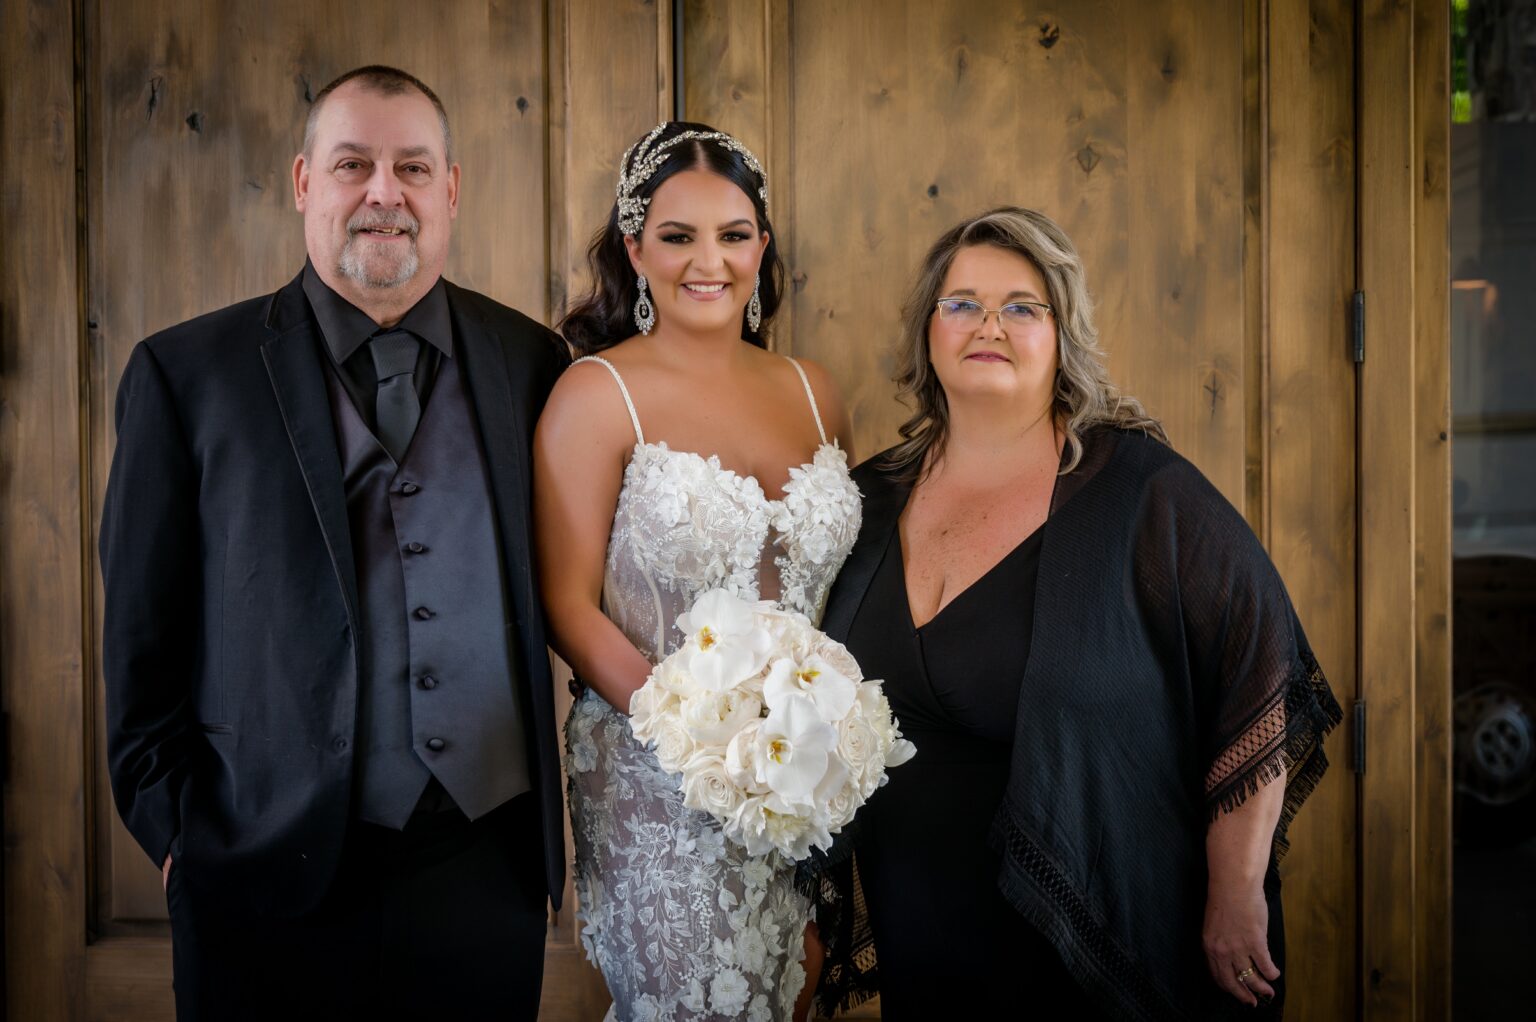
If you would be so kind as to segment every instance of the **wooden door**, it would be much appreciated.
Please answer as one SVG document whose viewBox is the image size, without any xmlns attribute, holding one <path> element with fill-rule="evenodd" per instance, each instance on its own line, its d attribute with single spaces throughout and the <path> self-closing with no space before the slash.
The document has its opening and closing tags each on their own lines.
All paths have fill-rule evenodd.
<svg viewBox="0 0 1536 1022">
<path fill-rule="evenodd" d="M 851 405 L 857 451 L 864 457 L 891 444 L 907 412 L 894 399 L 890 352 L 903 299 L 926 246 L 960 218 L 1005 203 L 1040 208 L 1063 224 L 1084 256 L 1113 376 L 1163 420 L 1176 447 L 1194 461 L 1250 520 L 1279 566 L 1337 694 L 1347 705 L 1357 691 L 1356 396 L 1345 312 L 1355 284 L 1354 7 L 1349 1 L 1216 3 L 1128 0 L 1046 6 L 990 0 L 885 3 L 688 0 L 684 7 L 684 106 L 686 115 L 740 134 L 766 161 L 775 221 L 793 281 L 790 305 L 775 331 L 777 347 L 820 360 L 838 378 Z M 1353 1015 L 1357 996 L 1356 789 L 1345 728 L 1327 743 L 1333 767 L 1295 825 L 1284 873 L 1292 1018 L 1341 1019 Z"/>
</svg>

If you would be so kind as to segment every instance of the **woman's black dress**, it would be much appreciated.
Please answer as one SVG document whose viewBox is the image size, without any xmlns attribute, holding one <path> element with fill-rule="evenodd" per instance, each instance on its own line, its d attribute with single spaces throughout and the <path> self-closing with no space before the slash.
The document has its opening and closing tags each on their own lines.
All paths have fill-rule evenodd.
<svg viewBox="0 0 1536 1022">
<path fill-rule="evenodd" d="M 1054 949 L 1013 908 L 998 889 L 999 855 L 988 844 L 988 833 L 1006 788 L 1021 685 L 1027 660 L 1042 530 L 1034 532 L 921 628 L 914 627 L 908 601 L 899 529 L 895 530 L 850 630 L 847 645 L 866 677 L 881 679 L 902 731 L 918 748 L 916 758 L 889 773 L 889 780 L 861 811 L 857 861 L 878 956 L 882 1017 L 889 1020 L 955 1017 L 956 1012 L 997 1012 L 997 1017 L 1016 1017 L 1021 1005 L 1074 1004 L 1082 999 Z"/>
</svg>

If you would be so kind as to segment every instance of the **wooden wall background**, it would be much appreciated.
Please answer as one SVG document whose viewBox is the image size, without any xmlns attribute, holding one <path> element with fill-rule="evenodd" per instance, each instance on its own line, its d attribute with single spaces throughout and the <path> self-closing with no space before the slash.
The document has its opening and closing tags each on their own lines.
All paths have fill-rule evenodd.
<svg viewBox="0 0 1536 1022">
<path fill-rule="evenodd" d="M 1002 202 L 1036 206 L 1063 222 L 1084 253 L 1115 378 L 1164 419 L 1174 440 L 1250 519 L 1282 571 L 1341 701 L 1365 698 L 1371 710 L 1366 774 L 1353 774 L 1347 726 L 1329 742 L 1334 767 L 1295 827 L 1285 876 L 1293 1018 L 1447 1018 L 1449 1009 L 1449 560 L 1445 276 L 1446 12 L 1430 0 L 1087 0 L 1069 5 L 953 0 L 900 4 L 861 0 L 463 0 L 445 5 L 288 0 L 226 5 L 200 1 L 12 0 L 0 9 L 0 141 L 13 164 L 0 186 L 7 231 L 0 239 L 0 673 L 10 738 L 4 808 L 6 1002 L 12 1019 L 168 1019 L 169 961 L 157 875 L 118 823 L 105 787 L 96 642 L 100 615 L 94 531 L 111 451 L 111 400 L 127 351 L 148 332 L 283 284 L 304 258 L 287 175 L 311 94 L 338 72 L 365 62 L 397 63 L 434 85 L 451 113 L 466 183 L 449 276 L 550 322 L 584 283 L 584 245 L 611 203 L 614 163 L 628 142 L 675 109 L 738 134 L 763 158 L 793 286 L 773 343 L 825 363 L 848 395 L 861 454 L 885 447 L 905 413 L 891 397 L 889 347 L 904 291 L 927 244 L 958 218 Z M 597 1019 L 607 1002 L 580 954 L 568 913 L 552 922 L 545 1019 Z M 1349 356 L 1348 298 L 1360 286 L 1370 295 L 1370 356 L 1359 370 Z"/>
</svg>

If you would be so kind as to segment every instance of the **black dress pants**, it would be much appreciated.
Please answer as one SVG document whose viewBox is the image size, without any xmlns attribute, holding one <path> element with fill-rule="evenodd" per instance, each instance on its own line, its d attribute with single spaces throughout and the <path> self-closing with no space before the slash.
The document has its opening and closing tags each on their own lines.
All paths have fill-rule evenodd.
<svg viewBox="0 0 1536 1022">
<path fill-rule="evenodd" d="M 255 917 L 231 908 L 201 878 L 183 879 L 173 865 L 167 890 L 173 937 L 174 983 L 178 1019 L 184 1022 L 303 1020 L 535 1020 L 538 1012 L 547 919 L 541 831 L 535 796 L 525 793 L 472 823 L 458 809 L 413 817 L 403 832 L 358 822 L 351 826 L 334 885 L 314 911 L 298 918 Z"/>
</svg>

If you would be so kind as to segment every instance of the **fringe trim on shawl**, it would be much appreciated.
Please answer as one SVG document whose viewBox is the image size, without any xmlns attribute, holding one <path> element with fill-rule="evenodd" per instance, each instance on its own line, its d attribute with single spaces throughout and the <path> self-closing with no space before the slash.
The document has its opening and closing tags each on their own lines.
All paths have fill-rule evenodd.
<svg viewBox="0 0 1536 1022">
<path fill-rule="evenodd" d="M 830 1017 L 855 1007 L 879 994 L 878 962 L 853 856 L 853 833 L 843 833 L 829 851 L 816 853 L 798 865 L 795 878 L 797 890 L 810 901 L 826 955 L 815 997 L 815 1006 L 820 1015 Z"/>
<path fill-rule="evenodd" d="M 1063 963 L 1088 995 L 1117 1018 L 1129 1018 L 1149 1022 L 1185 1022 L 1189 1017 L 1141 967 L 1137 959 L 1111 936 L 1051 857 L 1016 825 L 1004 805 L 995 817 L 990 838 L 1004 852 L 1004 862 L 997 885 L 1012 906 L 1061 952 Z"/>
<path fill-rule="evenodd" d="M 1279 699 L 1284 700 L 1286 719 L 1284 741 L 1263 757 L 1243 765 L 1206 797 L 1208 822 L 1237 809 L 1264 786 L 1284 775 L 1286 779 L 1284 799 L 1275 835 L 1275 860 L 1278 864 L 1289 848 L 1286 833 L 1296 813 L 1318 784 L 1329 763 L 1323 748 L 1324 736 L 1342 721 L 1342 710 L 1331 691 L 1313 654 L 1303 648 Z"/>
</svg>

